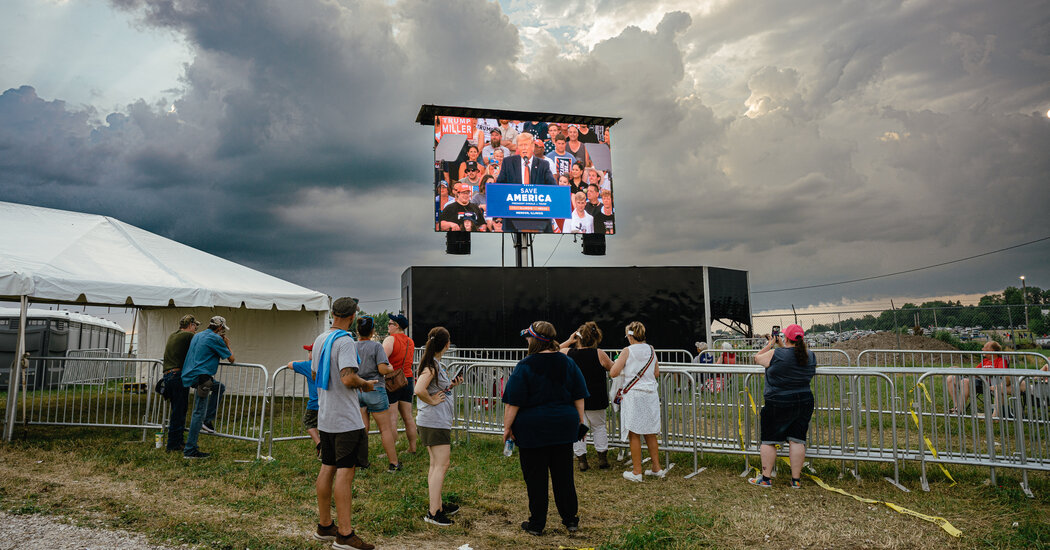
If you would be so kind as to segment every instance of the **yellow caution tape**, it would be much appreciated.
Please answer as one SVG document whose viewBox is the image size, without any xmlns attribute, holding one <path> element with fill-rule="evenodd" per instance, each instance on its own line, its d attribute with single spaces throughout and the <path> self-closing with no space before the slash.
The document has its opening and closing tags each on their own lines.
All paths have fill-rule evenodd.
<svg viewBox="0 0 1050 550">
<path fill-rule="evenodd" d="M 919 421 L 917 413 L 915 412 L 913 394 L 914 396 L 914 387 L 909 392 L 909 413 L 917 430 L 920 429 Z M 938 453 L 930 439 L 924 434 L 920 433 L 927 447 L 931 452 L 934 458 L 938 458 Z M 937 463 L 937 465 L 944 475 L 952 482 L 950 487 L 957 483 L 943 464 Z M 933 402 L 927 389 L 923 383 L 919 382 L 916 386 L 922 390 L 927 401 L 932 405 Z"/>
<path fill-rule="evenodd" d="M 847 496 L 864 503 L 871 504 L 882 504 L 899 513 L 912 516 L 935 524 L 942 528 L 945 532 L 954 537 L 959 537 L 963 534 L 959 529 L 955 528 L 949 521 L 941 517 L 922 514 L 890 502 L 881 501 L 858 496 L 841 489 L 830 486 L 818 477 L 807 473 L 805 475 L 811 479 L 819 486 L 826 490 Z M 786 458 L 780 457 L 782 461 L 790 466 L 790 461 Z"/>
<path fill-rule="evenodd" d="M 558 550 L 597 550 L 593 547 L 574 547 L 562 546 L 558 546 Z"/>
</svg>

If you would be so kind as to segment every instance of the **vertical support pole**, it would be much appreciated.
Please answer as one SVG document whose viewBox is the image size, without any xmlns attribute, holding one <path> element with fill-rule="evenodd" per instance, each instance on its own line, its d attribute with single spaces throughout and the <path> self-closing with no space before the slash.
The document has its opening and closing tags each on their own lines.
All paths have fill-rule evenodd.
<svg viewBox="0 0 1050 550">
<path fill-rule="evenodd" d="M 703 279 L 704 305 L 705 341 L 713 343 L 711 329 L 712 324 L 711 319 L 710 294 L 709 273 L 708 267 L 704 266 L 702 270 Z M 748 279 L 748 288 L 749 314 L 750 312 L 750 284 Z"/>
<path fill-rule="evenodd" d="M 12 365 L 9 374 L 8 394 L 3 437 L 4 441 L 10 442 L 12 438 L 17 408 L 19 385 L 21 378 L 21 372 L 22 358 L 25 353 L 25 340 L 28 303 L 28 297 L 24 295 L 20 297 L 20 311 L 15 360 Z"/>
</svg>

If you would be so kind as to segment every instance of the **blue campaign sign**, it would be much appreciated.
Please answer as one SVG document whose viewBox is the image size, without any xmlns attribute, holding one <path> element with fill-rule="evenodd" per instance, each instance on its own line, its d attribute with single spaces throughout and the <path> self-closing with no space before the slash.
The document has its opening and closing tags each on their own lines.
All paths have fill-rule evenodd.
<svg viewBox="0 0 1050 550">
<path fill-rule="evenodd" d="M 569 186 L 532 185 L 526 186 L 518 184 L 488 184 L 486 190 L 486 200 L 487 204 L 486 217 L 535 218 L 571 218 L 571 190 Z"/>
</svg>

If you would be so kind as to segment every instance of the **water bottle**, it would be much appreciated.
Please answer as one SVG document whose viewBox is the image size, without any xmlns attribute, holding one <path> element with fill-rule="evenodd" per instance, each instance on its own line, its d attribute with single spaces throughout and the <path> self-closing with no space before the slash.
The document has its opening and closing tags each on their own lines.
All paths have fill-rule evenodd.
<svg viewBox="0 0 1050 550">
<path fill-rule="evenodd" d="M 162 440 L 163 434 L 162 432 L 159 432 L 155 433 L 155 448 L 160 449 L 162 446 Z"/>
<path fill-rule="evenodd" d="M 507 439 L 504 448 L 503 453 L 505 457 L 510 457 L 512 454 L 514 446 L 514 441 L 510 439 Z"/>
</svg>

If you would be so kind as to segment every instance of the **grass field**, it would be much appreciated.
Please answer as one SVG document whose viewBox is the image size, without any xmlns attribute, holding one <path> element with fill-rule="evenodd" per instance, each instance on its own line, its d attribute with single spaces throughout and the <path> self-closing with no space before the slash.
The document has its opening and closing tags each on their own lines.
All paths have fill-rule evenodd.
<svg viewBox="0 0 1050 550">
<path fill-rule="evenodd" d="M 807 481 L 802 491 L 789 490 L 781 476 L 772 490 L 751 487 L 741 476 L 743 459 L 706 453 L 700 464 L 708 469 L 686 481 L 691 455 L 671 455 L 679 464 L 667 479 L 631 485 L 620 477 L 623 467 L 577 473 L 582 530 L 571 538 L 561 526 L 552 502 L 546 535 L 538 538 L 523 533 L 518 526 L 527 515 L 525 491 L 516 457 L 504 459 L 498 438 L 472 435 L 470 442 L 454 444 L 445 498 L 463 505 L 455 526 L 441 529 L 425 523 L 427 454 L 403 455 L 404 471 L 386 474 L 377 437 L 372 441 L 373 468 L 359 472 L 355 483 L 354 522 L 362 537 L 382 548 L 456 548 L 465 543 L 475 548 L 738 548 L 756 546 L 775 548 L 973 548 L 1050 548 L 1050 480 L 1046 474 L 1030 474 L 1034 500 L 1020 492 L 1017 472 L 999 470 L 998 486 L 987 486 L 988 470 L 955 467 L 950 470 L 960 484 L 952 487 L 937 473 L 931 473 L 931 492 L 919 490 L 918 473 L 911 465 L 903 471 L 902 482 L 913 491 L 905 494 L 882 480 L 888 466 L 862 465 L 862 480 L 838 479 L 839 463 L 819 460 L 814 465 L 822 479 L 853 494 L 895 503 L 924 514 L 946 517 L 964 536 L 954 539 L 932 523 L 826 491 Z M 33 427 L 12 444 L 0 446 L 0 504 L 15 514 L 40 513 L 66 517 L 76 523 L 117 527 L 146 534 L 154 542 L 172 545 L 186 544 L 209 548 L 327 548 L 307 538 L 316 520 L 313 484 L 319 464 L 306 440 L 275 444 L 273 462 L 236 462 L 254 456 L 254 446 L 243 442 L 204 436 L 201 447 L 216 454 L 207 461 L 187 461 L 141 441 L 141 430 Z"/>
</svg>

